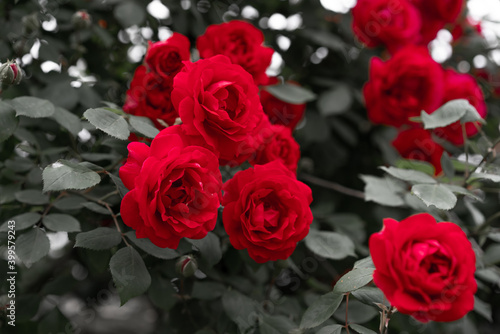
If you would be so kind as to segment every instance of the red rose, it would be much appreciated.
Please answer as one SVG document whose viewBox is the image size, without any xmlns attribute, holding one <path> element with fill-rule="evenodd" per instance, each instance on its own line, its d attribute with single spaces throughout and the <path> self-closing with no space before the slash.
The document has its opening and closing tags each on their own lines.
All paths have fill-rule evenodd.
<svg viewBox="0 0 500 334">
<path fill-rule="evenodd" d="M 293 104 L 282 101 L 271 94 L 264 89 L 260 90 L 260 99 L 263 110 L 272 124 L 283 125 L 293 130 L 302 119 L 306 108 L 306 104 Z M 278 79 L 274 77 L 268 79 L 268 85 L 273 85 L 278 83 Z M 291 84 L 297 84 L 293 82 L 288 82 Z"/>
<path fill-rule="evenodd" d="M 262 131 L 261 136 L 261 140 L 262 142 L 259 148 L 256 152 L 255 157 L 248 162 L 253 165 L 262 165 L 276 160 L 280 161 L 290 170 L 295 173 L 297 168 L 297 164 L 300 158 L 300 147 L 293 137 L 290 129 L 284 126 L 278 125 L 272 125 L 266 128 L 266 131 Z"/>
<path fill-rule="evenodd" d="M 399 127 L 405 124 L 410 124 L 409 118 L 419 116 L 422 110 L 432 112 L 441 105 L 444 93 L 443 74 L 442 67 L 432 59 L 428 52 L 427 48 L 421 47 L 408 46 L 396 53 L 394 57 L 385 62 L 377 58 L 371 59 L 370 72 L 370 79 L 363 88 L 369 118 L 373 123 L 389 125 Z"/>
<path fill-rule="evenodd" d="M 443 29 L 446 24 L 455 22 L 462 10 L 464 2 L 463 0 L 409 0 L 420 12 L 421 18 L 422 18 L 421 43 L 427 44 L 435 38 L 439 30 Z"/>
<path fill-rule="evenodd" d="M 247 159 L 256 149 L 248 143 L 265 116 L 259 103 L 258 88 L 254 83 L 251 76 L 241 66 L 232 64 L 228 57 L 220 55 L 188 64 L 184 68 L 175 78 L 172 94 L 172 101 L 182 120 L 187 134 L 196 137 L 208 147 L 219 154 L 220 163 L 226 165 L 238 165 Z"/>
<path fill-rule="evenodd" d="M 136 70 L 129 89 L 127 92 L 127 97 L 123 109 L 126 113 L 138 116 L 142 116 L 150 118 L 160 130 L 164 128 L 157 120 L 159 119 L 170 125 L 174 124 L 175 120 L 178 116 L 177 112 L 173 107 L 170 98 L 172 87 L 172 79 L 163 77 L 153 72 L 147 72 L 147 68 L 141 64 Z"/>
<path fill-rule="evenodd" d="M 153 43 L 149 42 L 149 47 L 145 59 L 145 61 L 151 71 L 155 72 L 164 77 L 173 76 L 183 67 L 183 61 L 189 61 L 190 57 L 190 42 L 184 35 L 174 32 L 170 38 L 164 41 Z"/>
<path fill-rule="evenodd" d="M 475 255 L 471 245 L 462 229 L 454 223 L 446 222 L 439 223 L 430 215 L 425 213 L 411 216 L 399 222 L 393 219 L 384 219 L 384 227 L 382 231 L 371 236 L 369 242 L 370 253 L 376 268 L 373 279 L 375 284 L 382 290 L 391 304 L 397 308 L 399 312 L 410 315 L 422 322 L 433 321 L 453 321 L 461 318 L 474 308 L 474 294 L 478 288 L 474 277 L 475 269 Z"/>
<path fill-rule="evenodd" d="M 204 34 L 197 38 L 197 47 L 201 58 L 209 58 L 216 55 L 224 55 L 230 58 L 233 63 L 241 66 L 252 75 L 257 85 L 265 84 L 267 81 L 267 76 L 265 72 L 271 61 L 274 50 L 271 48 L 263 46 L 264 36 L 262 32 L 251 24 L 243 21 L 236 20 L 216 25 L 210 25 L 206 30 Z"/>
<path fill-rule="evenodd" d="M 444 149 L 432 139 L 431 135 L 427 130 L 421 129 L 412 129 L 406 130 L 400 132 L 392 143 L 392 144 L 404 159 L 425 161 L 430 163 L 434 166 L 436 176 L 442 172 L 441 159 L 444 152 Z"/>
<path fill-rule="evenodd" d="M 458 73 L 453 70 L 447 70 L 445 73 L 445 92 L 443 104 L 452 100 L 459 99 L 467 99 L 477 110 L 480 116 L 484 119 L 487 113 L 487 108 L 482 91 L 474 78 L 467 74 L 462 74 Z M 446 127 L 434 130 L 434 133 L 440 137 L 456 145 L 464 145 L 462 127 L 459 121 L 458 121 Z M 478 130 L 472 121 L 465 124 L 467 138 L 470 137 L 478 133 Z M 479 127 L 480 123 L 476 122 Z"/>
<path fill-rule="evenodd" d="M 286 259 L 293 253 L 297 243 L 307 235 L 313 218 L 309 205 L 312 201 L 312 196 L 310 188 L 296 180 L 295 176 L 281 163 L 277 161 L 258 166 L 236 173 L 233 178 L 225 183 L 223 187 L 224 192 L 223 203 L 224 207 L 223 216 L 223 223 L 232 245 L 237 249 L 247 249 L 250 257 L 259 263 L 281 259 Z"/>
<path fill-rule="evenodd" d="M 215 227 L 220 202 L 222 181 L 216 156 L 207 149 L 197 146 L 189 146 L 182 133 L 181 126 L 172 126 L 160 132 L 153 140 L 150 148 L 144 143 L 131 143 L 128 147 L 130 153 L 126 164 L 120 168 L 120 176 L 124 183 L 130 190 L 124 197 L 121 204 L 121 215 L 125 224 L 136 230 L 137 238 L 148 238 L 156 245 L 160 247 L 177 248 L 181 238 L 201 239 Z"/>
<path fill-rule="evenodd" d="M 353 20 L 353 31 L 361 41 L 369 47 L 375 47 L 382 44 L 386 46 L 392 53 L 405 45 L 418 42 L 421 25 L 421 21 L 420 14 L 415 7 L 405 0 L 359 0 L 356 5 L 352 10 Z"/>
</svg>

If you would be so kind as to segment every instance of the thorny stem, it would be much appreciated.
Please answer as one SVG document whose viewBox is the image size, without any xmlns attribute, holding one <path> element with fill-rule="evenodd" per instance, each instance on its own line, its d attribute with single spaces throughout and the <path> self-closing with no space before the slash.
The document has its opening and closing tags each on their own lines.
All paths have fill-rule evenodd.
<svg viewBox="0 0 500 334">
<path fill-rule="evenodd" d="M 118 232 L 121 234 L 122 239 L 127 246 L 131 248 L 131 246 L 127 241 L 119 225 L 117 218 L 117 216 L 111 208 L 109 204 L 109 203 L 106 202 L 100 199 L 96 199 L 82 192 L 73 192 L 89 200 L 97 203 L 105 207 L 109 211 L 111 215 Z"/>
<path fill-rule="evenodd" d="M 349 297 L 350 293 L 346 293 L 346 304 L 345 321 L 345 326 L 344 326 L 348 334 L 349 334 L 348 316 Z"/>
<path fill-rule="evenodd" d="M 469 178 L 470 174 L 469 167 L 469 149 L 467 141 L 467 136 L 465 124 L 466 123 L 462 124 L 462 133 L 463 137 L 465 154 L 466 158 L 466 164 L 465 177 L 464 182 L 466 182 Z"/>
<path fill-rule="evenodd" d="M 471 175 L 475 173 L 491 156 L 495 157 L 496 153 L 495 149 L 500 143 L 500 138 L 498 138 L 491 146 L 488 150 L 488 153 L 484 156 L 480 162 L 472 171 L 468 178 L 466 178 L 465 182 L 467 182 Z"/>
<path fill-rule="evenodd" d="M 389 322 L 391 318 L 392 314 L 396 313 L 395 312 L 395 310 L 393 306 L 391 306 L 384 317 L 383 316 L 384 321 L 383 325 L 383 329 L 381 332 L 381 334 L 388 334 L 389 332 Z M 384 312 L 385 314 L 385 311 Z"/>
<path fill-rule="evenodd" d="M 477 229 L 476 234 L 479 234 L 492 224 L 498 218 L 500 218 L 500 212 L 497 212 L 491 216 Z"/>
<path fill-rule="evenodd" d="M 356 190 L 348 188 L 337 183 L 321 179 L 311 175 L 305 174 L 300 174 L 298 178 L 306 182 L 320 186 L 326 188 L 357 198 L 364 199 L 365 197 L 363 192 Z"/>
</svg>

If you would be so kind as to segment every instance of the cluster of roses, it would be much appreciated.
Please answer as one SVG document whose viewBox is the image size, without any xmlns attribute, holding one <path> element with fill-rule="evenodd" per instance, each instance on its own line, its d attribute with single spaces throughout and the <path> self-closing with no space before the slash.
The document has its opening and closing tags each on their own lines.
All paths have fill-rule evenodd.
<svg viewBox="0 0 500 334">
<path fill-rule="evenodd" d="M 373 123 L 393 126 L 400 129 L 399 134 L 392 144 L 404 158 L 430 162 L 435 168 L 436 176 L 442 171 L 441 158 L 445 150 L 432 138 L 431 133 L 421 128 L 419 124 L 412 122 L 410 118 L 419 116 L 422 110 L 431 113 L 448 101 L 456 99 L 467 99 L 477 110 L 482 117 L 486 117 L 487 110 L 483 94 L 475 79 L 471 75 L 458 73 L 452 69 L 445 69 L 431 58 L 427 46 L 430 41 L 436 37 L 438 31 L 447 25 L 455 23 L 462 10 L 464 0 L 435 1 L 431 0 L 359 0 L 353 11 L 353 29 L 360 40 L 370 47 L 385 45 L 392 57 L 385 62 L 377 58 L 372 59 L 370 67 L 370 77 L 364 88 L 364 94 L 369 118 Z M 464 136 L 461 124 L 457 122 L 448 126 L 434 130 L 432 134 L 455 145 L 464 145 Z M 468 138 L 478 133 L 481 124 L 475 122 L 465 124 L 465 134 Z"/>
<path fill-rule="evenodd" d="M 131 83 L 124 109 L 128 113 L 151 118 L 159 129 L 163 129 L 152 141 L 150 146 L 140 142 L 130 142 L 128 160 L 120 169 L 120 176 L 129 191 L 122 200 L 121 213 L 124 223 L 134 229 L 138 238 L 148 238 L 159 247 L 177 248 L 181 238 L 202 239 L 215 228 L 219 209 L 223 205 L 223 223 L 232 244 L 236 249 L 247 249 L 251 258 L 260 263 L 289 257 L 299 241 L 307 235 L 312 218 L 309 206 L 312 201 L 311 189 L 296 179 L 296 169 L 300 154 L 299 146 L 292 137 L 292 131 L 303 116 L 305 105 L 295 106 L 281 102 L 263 90 L 259 93 L 259 86 L 276 83 L 277 78 L 268 78 L 265 72 L 271 61 L 273 50 L 262 45 L 264 40 L 262 32 L 250 24 L 242 21 L 233 21 L 223 24 L 210 26 L 196 42 L 201 59 L 190 63 L 190 43 L 186 37 L 177 33 L 164 42 L 151 43 L 145 58 L 145 64 L 138 67 Z M 254 167 L 239 172 L 223 184 L 219 166 L 238 166 L 248 160 Z M 175 124 L 178 117 L 182 124 Z"/>
<path fill-rule="evenodd" d="M 360 40 L 370 47 L 384 45 L 393 57 L 385 62 L 377 58 L 372 59 L 369 79 L 364 88 L 368 116 L 373 123 L 398 127 L 400 132 L 392 144 L 404 158 L 428 161 L 435 167 L 436 176 L 442 171 L 441 160 L 444 148 L 433 140 L 432 134 L 456 145 L 464 145 L 463 129 L 459 122 L 428 132 L 409 119 L 419 116 L 422 110 L 431 113 L 448 101 L 456 99 L 467 99 L 478 111 L 482 117 L 486 117 L 486 107 L 481 89 L 470 75 L 458 73 L 451 69 L 445 70 L 430 57 L 427 44 L 436 37 L 437 32 L 457 19 L 464 4 L 463 0 L 359 0 L 353 11 L 353 29 Z M 455 321 L 473 309 L 477 285 L 474 278 L 475 266 L 475 254 L 464 232 L 455 224 L 448 222 L 438 223 L 430 214 L 418 214 L 399 222 L 392 219 L 384 220 L 384 229 L 370 238 L 370 252 L 375 265 L 374 282 L 383 292 L 392 305 L 402 313 L 411 315 L 420 321 Z M 465 134 L 468 138 L 479 131 L 479 124 L 467 123 L 465 127 Z"/>
</svg>

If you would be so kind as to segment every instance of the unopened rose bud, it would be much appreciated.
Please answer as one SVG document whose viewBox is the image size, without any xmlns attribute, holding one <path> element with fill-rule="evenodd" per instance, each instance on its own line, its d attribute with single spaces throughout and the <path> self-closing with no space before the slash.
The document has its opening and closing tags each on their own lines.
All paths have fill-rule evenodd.
<svg viewBox="0 0 500 334">
<path fill-rule="evenodd" d="M 196 259 L 191 255 L 185 255 L 181 257 L 180 257 L 176 264 L 176 268 L 177 272 L 178 272 L 185 277 L 189 277 L 193 275 L 196 271 L 198 269 L 198 265 Z"/>
<path fill-rule="evenodd" d="M 0 66 L 0 80 L 2 84 L 7 85 L 15 85 L 19 84 L 22 79 L 23 75 L 21 70 L 17 63 L 14 63 L 8 62 Z"/>
<path fill-rule="evenodd" d="M 73 14 L 72 19 L 72 23 L 75 28 L 80 30 L 87 29 L 91 26 L 92 21 L 91 17 L 86 11 L 82 10 L 80 10 Z"/>
<path fill-rule="evenodd" d="M 32 33 L 37 32 L 40 28 L 40 22 L 37 13 L 33 13 L 33 14 L 22 17 L 23 31 L 26 34 L 31 35 Z"/>
</svg>

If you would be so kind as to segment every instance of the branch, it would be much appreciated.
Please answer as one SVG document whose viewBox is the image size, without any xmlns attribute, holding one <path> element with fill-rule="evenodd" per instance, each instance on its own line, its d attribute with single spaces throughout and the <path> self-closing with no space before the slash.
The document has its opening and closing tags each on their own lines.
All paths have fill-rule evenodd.
<svg viewBox="0 0 500 334">
<path fill-rule="evenodd" d="M 361 199 L 366 198 L 363 192 L 353 189 L 348 188 L 337 183 L 321 179 L 311 175 L 305 174 L 300 174 L 298 177 L 299 179 L 311 184 L 314 184 L 324 188 L 330 189 L 349 196 Z"/>
</svg>

